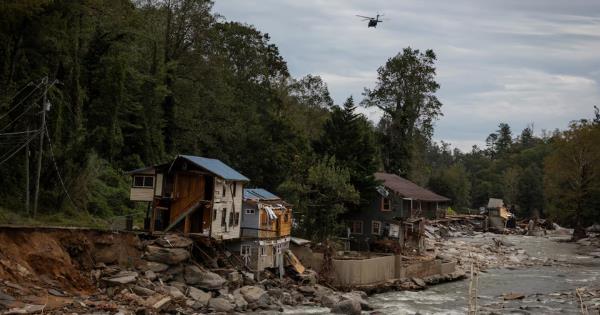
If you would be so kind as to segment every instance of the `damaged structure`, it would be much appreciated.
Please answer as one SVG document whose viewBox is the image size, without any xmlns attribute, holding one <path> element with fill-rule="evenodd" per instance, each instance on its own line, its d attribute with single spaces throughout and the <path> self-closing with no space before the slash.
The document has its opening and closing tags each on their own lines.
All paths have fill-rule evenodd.
<svg viewBox="0 0 600 315">
<path fill-rule="evenodd" d="M 193 233 L 219 240 L 234 239 L 240 237 L 240 228 L 243 187 L 250 180 L 220 160 L 190 155 L 178 155 L 170 162 L 134 170 L 126 173 L 132 177 L 130 196 L 130 200 L 149 203 L 144 227 L 152 233 L 156 231 L 178 231 L 187 234 Z"/>
<path fill-rule="evenodd" d="M 423 246 L 422 241 L 422 236 L 424 232 L 424 217 L 432 218 L 441 217 L 445 214 L 444 204 L 451 199 L 439 195 L 395 174 L 383 173 L 375 173 L 375 178 L 383 183 L 377 189 L 379 195 L 372 201 L 370 211 L 354 212 L 346 216 L 351 244 L 351 248 L 357 250 L 372 250 L 378 247 L 382 247 L 393 252 L 398 252 L 410 249 L 421 250 Z"/>
<path fill-rule="evenodd" d="M 292 225 L 292 210 L 290 205 L 274 194 L 262 188 L 257 188 L 253 189 L 244 189 L 243 194 L 242 222 L 241 227 L 241 239 L 239 243 L 230 244 L 230 249 L 239 253 L 246 266 L 255 271 L 261 271 L 267 268 L 278 268 L 282 270 L 284 266 L 284 253 L 288 250 Z"/>
</svg>

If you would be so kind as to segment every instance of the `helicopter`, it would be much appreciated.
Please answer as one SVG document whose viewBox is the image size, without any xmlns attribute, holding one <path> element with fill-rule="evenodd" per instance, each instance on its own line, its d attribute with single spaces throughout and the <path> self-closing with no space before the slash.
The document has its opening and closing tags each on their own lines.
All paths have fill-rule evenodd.
<svg viewBox="0 0 600 315">
<path fill-rule="evenodd" d="M 360 15 L 355 15 L 358 17 L 362 18 L 364 22 L 365 21 L 368 20 L 368 28 L 372 27 L 375 28 L 377 27 L 377 24 L 383 22 L 383 20 L 378 19 L 384 15 L 382 14 L 377 14 L 375 18 L 371 17 L 364 16 Z"/>
</svg>

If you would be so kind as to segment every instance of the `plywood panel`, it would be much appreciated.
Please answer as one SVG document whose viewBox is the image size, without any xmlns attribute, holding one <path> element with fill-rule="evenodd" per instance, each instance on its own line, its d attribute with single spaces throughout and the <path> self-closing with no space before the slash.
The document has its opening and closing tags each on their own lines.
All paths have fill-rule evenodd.
<svg viewBox="0 0 600 315">
<path fill-rule="evenodd" d="M 175 181 L 173 194 L 174 198 L 171 207 L 170 220 L 173 221 L 176 219 L 191 206 L 199 200 L 204 199 L 204 189 L 205 181 L 204 176 L 192 173 L 188 173 L 180 172 L 175 175 Z"/>
<path fill-rule="evenodd" d="M 151 188 L 136 188 L 132 187 L 130 190 L 130 200 L 135 201 L 151 201 L 153 200 L 154 190 Z"/>
</svg>

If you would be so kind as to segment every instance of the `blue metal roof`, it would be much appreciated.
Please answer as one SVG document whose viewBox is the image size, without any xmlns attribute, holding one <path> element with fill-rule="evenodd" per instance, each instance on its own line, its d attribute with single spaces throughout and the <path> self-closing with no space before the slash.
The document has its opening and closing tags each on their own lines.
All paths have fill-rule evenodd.
<svg viewBox="0 0 600 315">
<path fill-rule="evenodd" d="M 177 156 L 183 158 L 200 167 L 226 180 L 239 181 L 249 181 L 249 179 L 235 170 L 218 159 L 214 159 L 196 156 L 186 155 Z"/>
<path fill-rule="evenodd" d="M 250 199 L 269 200 L 280 200 L 281 198 L 266 190 L 261 188 L 255 188 L 253 189 L 244 189 L 243 194 L 243 198 L 246 199 Z"/>
</svg>

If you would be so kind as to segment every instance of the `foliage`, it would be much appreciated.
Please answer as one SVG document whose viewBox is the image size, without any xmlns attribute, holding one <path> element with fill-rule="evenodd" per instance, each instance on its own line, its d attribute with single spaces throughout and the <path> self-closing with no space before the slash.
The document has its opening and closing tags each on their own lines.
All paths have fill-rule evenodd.
<svg viewBox="0 0 600 315">
<path fill-rule="evenodd" d="M 420 135 L 429 140 L 433 133 L 433 123 L 441 113 L 441 103 L 434 94 L 439 89 L 439 85 L 435 80 L 435 66 L 436 56 L 432 50 L 428 50 L 423 53 L 418 50 L 414 50 L 409 47 L 394 57 L 389 59 L 386 64 L 378 69 L 378 78 L 374 90 L 365 90 L 363 105 L 377 107 L 383 111 L 384 116 L 379 125 L 382 136 L 382 152 L 384 167 L 389 172 L 405 176 L 411 172 L 411 161 L 415 144 L 415 138 Z"/>
<path fill-rule="evenodd" d="M 295 205 L 295 217 L 298 232 L 315 240 L 322 241 L 338 234 L 343 226 L 338 217 L 347 211 L 347 205 L 359 203 L 359 194 L 352 185 L 350 181 L 350 173 L 347 169 L 340 167 L 334 157 L 325 157 L 315 162 L 313 166 L 309 167 L 306 173 L 301 175 L 302 179 L 291 179 L 284 182 L 279 188 Z"/>
</svg>

